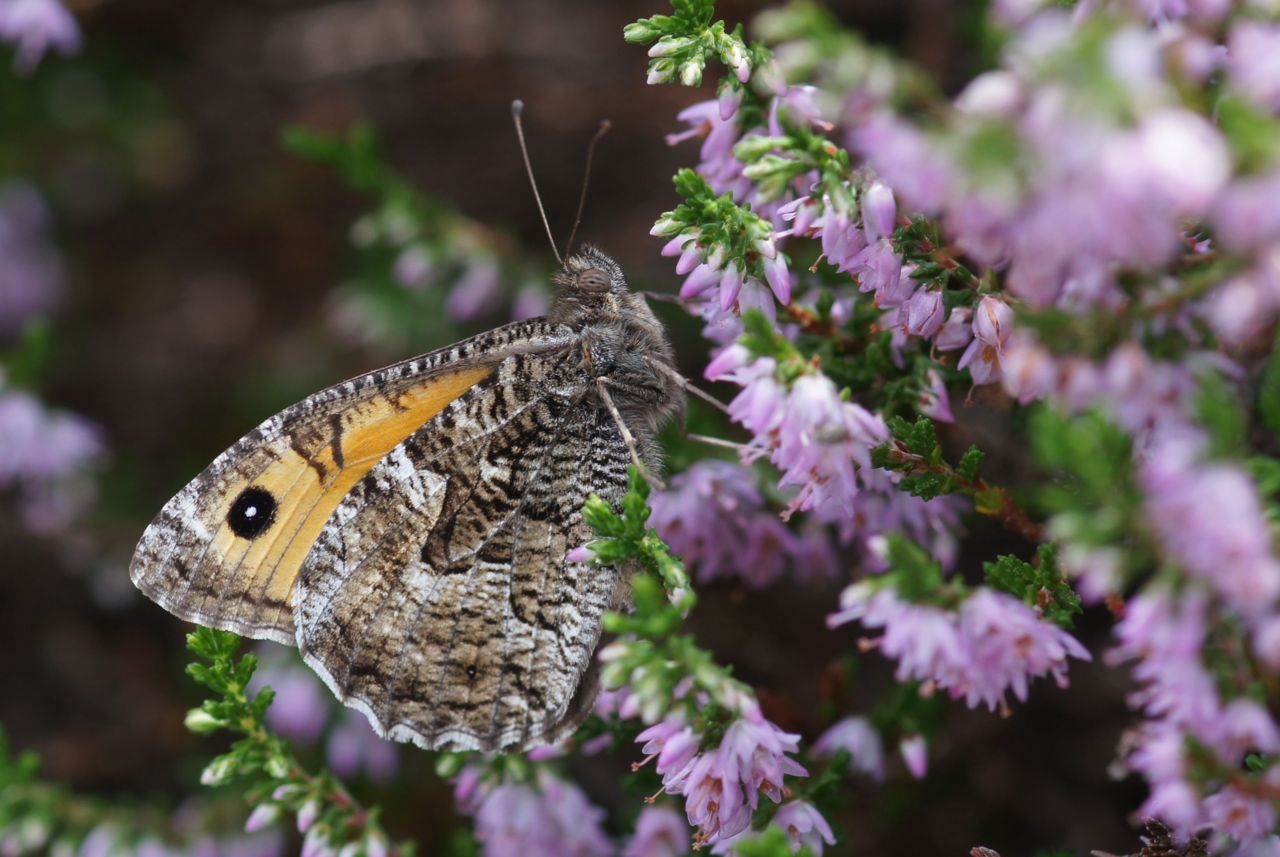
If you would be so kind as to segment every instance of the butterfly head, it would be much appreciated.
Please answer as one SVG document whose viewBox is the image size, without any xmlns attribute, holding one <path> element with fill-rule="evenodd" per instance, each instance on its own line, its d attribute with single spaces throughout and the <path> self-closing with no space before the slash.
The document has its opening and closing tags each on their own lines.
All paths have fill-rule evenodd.
<svg viewBox="0 0 1280 857">
<path fill-rule="evenodd" d="M 643 298 L 630 291 L 621 267 L 608 254 L 588 245 L 564 261 L 563 268 L 552 277 L 557 289 L 549 316 L 555 320 L 577 326 L 641 314 L 649 314 Z"/>
<path fill-rule="evenodd" d="M 588 244 L 578 253 L 567 258 L 561 271 L 554 276 L 553 280 L 562 294 L 576 295 L 585 302 L 602 301 L 608 294 L 624 294 L 628 292 L 626 281 L 620 266 L 609 255 Z"/>
</svg>

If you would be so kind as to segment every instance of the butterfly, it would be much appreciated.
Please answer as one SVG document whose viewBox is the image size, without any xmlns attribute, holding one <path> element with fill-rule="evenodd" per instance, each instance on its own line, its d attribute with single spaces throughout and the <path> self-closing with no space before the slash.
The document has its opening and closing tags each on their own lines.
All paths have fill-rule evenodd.
<svg viewBox="0 0 1280 857">
<path fill-rule="evenodd" d="M 266 420 L 234 444 L 166 504 L 142 536 L 131 565 L 131 579 L 144 594 L 181 619 L 299 647 L 303 658 L 342 702 L 363 712 L 380 735 L 430 748 L 512 751 L 559 740 L 589 715 L 598 687 L 596 650 L 605 610 L 626 608 L 630 590 L 625 571 L 565 560 L 568 552 L 593 537 L 580 511 L 591 493 L 615 504 L 625 491 L 629 464 L 656 474 L 662 461 L 654 433 L 684 406 L 684 388 L 665 329 L 640 295 L 630 291 L 617 262 L 589 246 L 564 261 L 547 316 L 511 324 L 325 389 Z"/>
</svg>

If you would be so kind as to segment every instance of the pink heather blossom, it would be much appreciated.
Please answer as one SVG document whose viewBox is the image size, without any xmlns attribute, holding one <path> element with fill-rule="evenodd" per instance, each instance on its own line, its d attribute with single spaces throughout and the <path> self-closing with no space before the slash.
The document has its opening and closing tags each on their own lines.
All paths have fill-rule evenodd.
<svg viewBox="0 0 1280 857">
<path fill-rule="evenodd" d="M 475 813 L 475 835 L 489 857 L 589 857 L 614 854 L 614 847 L 602 830 L 603 811 L 589 802 L 581 790 L 572 784 L 558 778 L 545 769 L 539 769 L 536 779 L 530 783 L 505 783 L 493 787 L 480 797 Z"/>
<path fill-rule="evenodd" d="M 816 755 L 828 757 L 839 751 L 848 752 L 850 769 L 864 774 L 877 781 L 884 780 L 885 770 L 883 744 L 879 733 L 865 717 L 847 717 L 827 729 L 813 744 L 813 751 Z"/>
<path fill-rule="evenodd" d="M 338 725 L 334 727 L 327 739 L 325 749 L 327 766 L 341 778 L 348 779 L 364 773 L 374 783 L 388 783 L 394 778 L 399 766 L 396 744 L 376 735 L 365 716 L 348 708 Z"/>
<path fill-rule="evenodd" d="M 0 380 L 0 487 L 22 482 L 37 482 L 57 479 L 84 467 L 103 452 L 98 429 L 82 417 L 71 412 L 48 409 L 34 396 L 24 391 L 5 388 Z"/>
<path fill-rule="evenodd" d="M 678 718 L 668 718 L 645 730 L 637 739 L 647 757 L 645 761 L 656 760 L 656 770 L 662 776 L 664 791 L 685 796 L 687 821 L 698 830 L 697 842 L 713 844 L 730 838 L 746 830 L 762 793 L 775 802 L 782 801 L 785 776 L 807 776 L 806 770 L 787 755 L 798 750 L 797 736 L 784 733 L 751 707 L 727 728 L 718 747 L 699 752 L 702 739 Z"/>
<path fill-rule="evenodd" d="M 1130 705 L 1141 709 L 1151 718 L 1162 718 L 1179 727 L 1207 734 L 1211 722 L 1216 724 L 1220 705 L 1213 681 L 1204 668 L 1199 657 L 1205 643 L 1208 602 L 1202 593 L 1189 593 L 1178 599 L 1166 592 L 1156 591 L 1137 595 L 1127 604 L 1124 618 L 1114 627 L 1118 645 L 1108 653 L 1108 662 L 1136 661 L 1131 672 L 1140 689 L 1129 697 Z"/>
<path fill-rule="evenodd" d="M 781 801 L 784 776 L 807 776 L 807 771 L 785 754 L 798 752 L 798 735 L 786 734 L 772 723 L 762 718 L 741 717 L 732 723 L 723 736 L 718 753 L 727 776 L 739 779 L 745 787 L 748 805 L 754 811 L 757 805 L 758 796 L 761 792 L 775 802 Z"/>
<path fill-rule="evenodd" d="M 1216 588 L 1226 600 L 1248 618 L 1267 612 L 1280 596 L 1280 565 L 1273 553 L 1271 527 L 1264 513 L 1252 480 L 1243 469 L 1228 463 L 1199 464 L 1188 460 L 1167 441 L 1157 445 L 1142 466 L 1138 477 L 1146 493 L 1146 519 L 1171 557 L 1188 573 Z"/>
<path fill-rule="evenodd" d="M 0 6 L 0 39 L 16 46 L 15 68 L 20 72 L 26 73 L 33 70 L 47 51 L 52 49 L 64 55 L 74 54 L 79 50 L 81 43 L 80 31 L 73 15 L 57 0 L 5 0 Z"/>
<path fill-rule="evenodd" d="M 462 322 L 474 320 L 494 312 L 501 294 L 498 264 L 489 260 L 474 262 L 466 269 L 452 289 L 445 303 L 445 314 L 452 320 Z"/>
<path fill-rule="evenodd" d="M 656 759 L 655 770 L 663 779 L 664 786 L 670 793 L 677 793 L 699 750 L 700 738 L 682 719 L 669 717 L 642 731 L 636 738 L 637 743 L 643 742 L 642 752 L 646 754 L 646 762 Z"/>
<path fill-rule="evenodd" d="M 540 282 L 530 282 L 520 288 L 515 297 L 511 313 L 512 320 L 522 320 L 545 315 L 549 309 L 550 297 L 546 287 Z"/>
<path fill-rule="evenodd" d="M 929 386 L 922 390 L 916 402 L 916 406 L 920 413 L 937 421 L 947 423 L 954 423 L 954 416 L 951 409 L 949 395 L 943 377 L 937 370 L 929 369 L 925 375 Z"/>
<path fill-rule="evenodd" d="M 255 693 L 262 688 L 269 686 L 275 691 L 275 698 L 266 713 L 266 722 L 271 729 L 285 737 L 306 744 L 314 744 L 326 728 L 331 710 L 327 692 L 317 677 L 294 656 L 274 646 L 262 649 L 262 664 L 250 684 L 250 692 Z"/>
<path fill-rule="evenodd" d="M 677 811 L 666 805 L 645 806 L 636 822 L 634 833 L 623 849 L 621 857 L 682 857 L 689 853 L 691 832 Z"/>
<path fill-rule="evenodd" d="M 0 335 L 11 336 L 19 332 L 30 317 L 52 311 L 61 302 L 65 288 L 63 264 L 49 239 L 50 216 L 43 198 L 35 189 L 23 183 L 11 182 L 0 189 Z"/>
<path fill-rule="evenodd" d="M 890 237 L 896 229 L 896 206 L 892 189 L 882 182 L 874 181 L 865 189 L 861 198 L 861 209 L 863 225 L 867 243 L 872 244 L 883 238 Z"/>
<path fill-rule="evenodd" d="M 1242 19 L 1233 24 L 1228 39 L 1228 79 L 1232 87 L 1264 110 L 1275 112 L 1280 111 L 1280 23 Z"/>
<path fill-rule="evenodd" d="M 580 545 L 568 551 L 565 556 L 565 561 L 572 563 L 585 563 L 593 561 L 595 556 L 591 549 L 588 545 Z"/>
<path fill-rule="evenodd" d="M 666 136 L 666 141 L 670 146 L 694 137 L 703 137 L 697 170 L 717 194 L 731 192 L 735 200 L 741 201 L 752 190 L 753 184 L 742 175 L 743 164 L 733 156 L 733 149 L 740 137 L 736 116 L 722 119 L 719 99 L 714 99 L 691 105 L 680 112 L 676 117 L 690 126 L 686 131 Z M 747 134 L 759 133 L 753 130 Z"/>
<path fill-rule="evenodd" d="M 1228 786 L 1204 799 L 1204 808 L 1208 822 L 1217 832 L 1231 837 L 1238 842 L 1253 842 L 1269 836 L 1276 826 L 1277 816 L 1275 808 L 1269 800 L 1247 795 L 1232 786 Z"/>
<path fill-rule="evenodd" d="M 940 351 L 949 351 L 964 348 L 973 340 L 972 311 L 966 307 L 955 307 L 952 311 L 938 333 L 934 341 L 935 348 Z"/>
<path fill-rule="evenodd" d="M 1051 675 L 1060 686 L 1066 686 L 1067 656 L 1087 661 L 1092 659 L 1086 649 L 1070 634 L 1046 621 L 1025 604 L 1005 594 L 983 588 L 974 593 L 961 605 L 959 623 L 969 654 L 971 674 L 966 692 L 966 701 L 972 708 L 980 699 L 992 710 L 1001 702 L 1007 688 L 1019 701 L 1026 701 L 1029 677 Z"/>
<path fill-rule="evenodd" d="M 789 507 L 793 510 L 850 508 L 858 492 L 855 468 L 870 468 L 870 449 L 887 440 L 889 434 L 881 419 L 858 405 L 842 400 L 831 380 L 821 375 L 801 375 L 787 391 L 774 377 L 775 361 L 763 357 L 749 363 L 750 355 L 740 346 L 732 346 L 711 362 L 707 370 L 708 378 L 733 380 L 744 388 L 729 404 L 730 416 L 753 432 L 757 445 L 771 450 L 770 459 L 784 473 L 778 485 L 800 487 Z"/>
<path fill-rule="evenodd" d="M 899 745 L 899 751 L 911 775 L 918 780 L 924 778 L 927 772 L 928 759 L 926 739 L 921 735 L 916 734 L 903 737 Z"/>
<path fill-rule="evenodd" d="M 396 281 L 408 289 L 416 291 L 422 290 L 431 283 L 437 273 L 428 249 L 413 243 L 400 251 L 393 265 L 392 274 Z"/>
<path fill-rule="evenodd" d="M 806 801 L 795 800 L 781 806 L 775 814 L 772 821 L 785 831 L 793 849 L 798 850 L 802 847 L 806 847 L 817 857 L 821 857 L 824 851 L 824 845 L 834 845 L 836 841 L 833 832 L 825 819 L 812 804 Z"/>
<path fill-rule="evenodd" d="M 921 289 L 902 305 L 902 330 L 909 335 L 930 339 L 941 329 L 944 321 L 944 308 L 942 294 L 937 291 Z"/>
<path fill-rule="evenodd" d="M 686 815 L 690 824 L 697 828 L 697 841 L 708 843 L 731 837 L 748 829 L 751 812 L 745 800 L 741 784 L 736 777 L 728 776 L 719 754 L 714 751 L 699 755 L 693 762 L 681 789 L 686 799 Z"/>
<path fill-rule="evenodd" d="M 957 366 L 961 369 L 968 368 L 974 383 L 979 385 L 997 382 L 1003 377 L 1001 359 L 1004 344 L 1012 331 L 1013 314 L 1007 303 L 991 297 L 983 297 L 974 315 L 973 326 L 974 339 L 963 354 Z"/>
<path fill-rule="evenodd" d="M 1273 169 L 1260 175 L 1236 178 L 1219 196 L 1211 214 L 1215 232 L 1215 240 L 1225 247 L 1238 252 L 1260 251 L 1280 239 L 1280 208 L 1273 204 L 1280 191 L 1280 170 Z"/>
<path fill-rule="evenodd" d="M 887 113 L 879 113 L 868 118 L 853 134 L 849 142 L 852 149 L 862 154 L 907 208 L 927 214 L 936 212 L 950 193 L 954 178 L 951 166 L 918 129 Z"/>
<path fill-rule="evenodd" d="M 841 596 L 841 610 L 827 618 L 832 627 L 857 619 L 867 628 L 883 629 L 883 635 L 870 641 L 886 656 L 898 662 L 898 681 L 916 680 L 929 682 L 972 707 L 982 703 L 992 710 L 1006 705 L 1005 695 L 1011 691 L 1018 700 L 1025 700 L 1030 679 L 1051 674 L 1060 685 L 1066 683 L 1067 657 L 1090 660 L 1088 652 L 1068 633 L 1048 622 L 1022 602 L 1003 593 L 983 588 L 970 595 L 955 612 L 900 600 L 894 588 L 866 580 L 848 587 Z"/>
</svg>

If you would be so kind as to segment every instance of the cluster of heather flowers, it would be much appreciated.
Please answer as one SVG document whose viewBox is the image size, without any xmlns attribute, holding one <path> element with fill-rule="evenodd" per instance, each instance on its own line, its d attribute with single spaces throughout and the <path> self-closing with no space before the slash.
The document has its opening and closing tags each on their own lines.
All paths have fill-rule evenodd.
<svg viewBox="0 0 1280 857">
<path fill-rule="evenodd" d="M 39 331 L 43 320 L 60 305 L 65 290 L 63 264 L 50 239 L 51 217 L 43 198 L 31 185 L 15 182 L 0 188 L 0 342 L 17 344 L 8 357 L 24 377 L 17 378 L 6 372 L 5 361 L 0 360 L 0 490 L 14 498 L 23 527 L 31 532 L 45 535 L 63 532 L 92 505 L 96 492 L 92 469 L 103 458 L 104 446 L 98 427 L 76 413 L 49 405 L 31 388 L 40 381 L 25 365 L 32 362 L 26 352 L 40 352 Z M 30 344 L 22 341 L 34 329 Z"/>
<path fill-rule="evenodd" d="M 785 525 L 763 499 L 756 476 L 748 469 L 730 461 L 711 459 L 697 462 L 672 478 L 668 489 L 651 496 L 651 525 L 680 558 L 692 568 L 699 583 L 708 583 L 721 578 L 736 578 L 754 587 L 765 587 L 779 580 L 789 570 L 801 579 L 830 578 L 837 574 L 838 562 L 832 541 L 822 528 L 810 526 L 799 532 Z"/>
<path fill-rule="evenodd" d="M 797 752 L 799 736 L 786 733 L 763 717 L 752 703 L 737 715 L 724 730 L 717 747 L 705 747 L 705 740 L 688 722 L 688 714 L 681 708 L 640 733 L 636 740 L 643 743 L 644 764 L 653 763 L 666 793 L 683 796 L 689 824 L 696 828 L 695 844 L 730 844 L 740 835 L 749 835 L 748 828 L 763 795 L 775 803 L 783 801 L 786 777 L 807 776 L 808 772 L 788 755 Z M 831 843 L 830 829 L 815 809 L 814 815 Z"/>
<path fill-rule="evenodd" d="M 921 84 L 917 72 L 849 35 L 832 36 L 833 22 L 809 5 L 762 14 L 758 32 L 774 45 L 746 44 L 750 74 L 726 74 L 715 98 L 685 109 L 671 143 L 700 139 L 699 163 L 675 178 L 683 202 L 654 225 L 712 344 L 707 377 L 739 385 L 729 416 L 752 434 L 743 460 L 769 459 L 790 512 L 835 525 L 840 544 L 861 543 L 864 578 L 846 589 L 832 625 L 856 620 L 877 635 L 863 643 L 896 661 L 898 680 L 1002 711 L 1041 675 L 1065 685 L 1069 660 L 1090 658 L 1051 605 L 998 569 L 974 589 L 936 574 L 929 586 L 909 585 L 876 541 L 900 533 L 949 562 L 967 503 L 1035 542 L 1056 542 L 1063 568 L 1090 601 L 1105 601 L 1121 617 L 1112 662 L 1132 663 L 1142 721 L 1125 741 L 1124 759 L 1153 789 L 1142 812 L 1167 822 L 1179 838 L 1211 826 L 1215 847 L 1228 850 L 1275 844 L 1274 721 L 1264 702 L 1276 668 L 1280 563 L 1275 551 L 1274 462 L 1251 445 L 1248 420 L 1274 432 L 1280 420 L 1270 389 L 1280 371 L 1267 357 L 1280 305 L 1280 222 L 1272 193 L 1280 184 L 1280 79 L 1272 61 L 1280 36 L 1274 10 L 1258 3 L 993 3 L 989 25 L 1001 44 L 999 60 L 947 103 Z M 889 415 L 953 422 L 955 389 L 1059 416 L 1032 421 L 1031 447 L 1042 467 L 1067 474 L 1077 493 L 1046 491 L 1040 524 L 979 475 L 980 455 L 958 466 Z M 697 473 L 688 479 L 709 497 L 696 535 L 676 527 L 672 539 L 718 569 L 728 558 L 708 553 L 718 536 L 761 513 L 751 484 L 713 482 Z M 684 44 L 679 14 L 636 24 L 631 39 Z M 893 513 L 865 514 L 869 501 Z"/>
<path fill-rule="evenodd" d="M 967 596 L 953 611 L 903 600 L 892 586 L 877 585 L 880 581 L 868 580 L 853 584 L 841 594 L 840 610 L 829 617 L 828 623 L 832 628 L 857 619 L 865 628 L 882 630 L 880 636 L 864 640 L 864 648 L 877 650 L 898 662 L 896 676 L 899 681 L 920 681 L 925 687 L 943 689 L 953 698 L 962 699 L 971 707 L 984 703 L 989 710 L 1009 711 L 1006 696 L 1010 691 L 1020 702 L 1027 697 L 1030 679 L 1050 675 L 1063 687 L 1067 684 L 1067 657 L 1089 660 L 1089 652 L 1066 631 L 1046 621 L 1032 608 L 1007 594 L 983 588 Z"/>
<path fill-rule="evenodd" d="M 476 838 L 488 854 L 497 857 L 552 857 L 592 857 L 614 853 L 614 848 L 602 829 L 604 811 L 593 804 L 579 788 L 556 775 L 545 766 L 538 766 L 530 773 L 528 782 L 494 780 L 481 765 L 463 767 L 455 783 L 455 799 L 461 812 L 474 816 Z"/>
</svg>

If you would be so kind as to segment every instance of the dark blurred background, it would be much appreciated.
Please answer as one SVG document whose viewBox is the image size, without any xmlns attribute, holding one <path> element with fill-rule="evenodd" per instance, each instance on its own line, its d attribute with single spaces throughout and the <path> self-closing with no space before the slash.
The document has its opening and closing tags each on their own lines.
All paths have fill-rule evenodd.
<svg viewBox="0 0 1280 857">
<path fill-rule="evenodd" d="M 531 156 L 557 239 L 564 241 L 576 205 L 586 143 L 603 117 L 614 127 L 599 149 L 582 235 L 619 258 L 637 287 L 671 291 L 678 281 L 648 230 L 659 213 L 675 205 L 671 174 L 696 161 L 696 142 L 670 149 L 664 142 L 681 108 L 714 93 L 645 84 L 645 51 L 621 41 L 625 23 L 666 10 L 660 2 L 549 2 L 545 0 L 274 0 L 198 3 L 151 0 L 78 0 L 86 47 L 78 58 L 51 58 L 29 79 L 3 72 L 4 168 L 40 186 L 49 202 L 69 274 L 43 386 L 44 398 L 99 423 L 109 451 L 92 520 L 56 538 L 28 537 L 13 520 L 0 523 L 0 717 L 14 745 L 42 755 L 47 775 L 88 794 L 135 796 L 171 810 L 193 793 L 201 764 L 221 745 L 185 732 L 182 714 L 200 698 L 182 673 L 184 625 L 132 592 L 126 568 L 137 535 L 166 499 L 244 431 L 275 410 L 322 386 L 408 354 L 340 336 L 332 323 L 332 293 L 351 273 L 350 225 L 371 203 L 331 169 L 307 162 L 281 147 L 282 130 L 293 125 L 338 132 L 364 120 L 381 134 L 389 162 L 424 191 L 514 239 L 514 247 L 549 270 L 551 261 L 511 129 L 509 103 L 522 97 Z M 1069 694 L 1043 681 L 1010 719 L 949 704 L 928 780 L 915 784 L 898 771 L 887 784 L 851 787 L 839 853 L 954 856 L 985 843 L 1012 857 L 1042 848 L 1134 850 L 1125 813 L 1141 799 L 1136 786 L 1109 782 L 1105 771 L 1126 721 L 1123 676 L 1096 665 L 1073 666 Z M 741 677 L 758 685 L 771 717 L 810 740 L 825 726 L 822 695 L 830 661 L 856 651 L 857 629 L 828 632 L 822 622 L 840 587 L 783 585 L 758 593 L 728 583 L 708 588 L 693 629 Z M 952 91 L 973 72 L 961 21 L 974 10 L 947 0 L 843 0 L 829 5 L 843 24 L 917 62 Z M 461 823 L 422 753 L 403 747 L 398 785 L 362 791 L 387 807 L 386 823 L 395 836 L 419 838 L 428 854 Z M 634 754 L 624 753 L 581 767 L 578 779 L 605 806 L 635 805 L 615 784 Z M 675 326 L 686 371 L 699 373 L 707 349 L 673 306 L 662 308 Z M 884 665 L 872 654 L 842 696 L 853 704 L 887 686 Z M 975 558 L 1027 547 L 980 528 L 972 541 Z M 760 5 L 725 2 L 717 13 L 731 22 L 748 20 Z M 959 432 L 1000 432 L 1001 420 L 963 417 Z M 1090 616 L 1082 636 L 1096 653 L 1103 649 L 1102 621 Z M 425 351 L 445 343 L 424 337 L 409 350 Z"/>
</svg>

